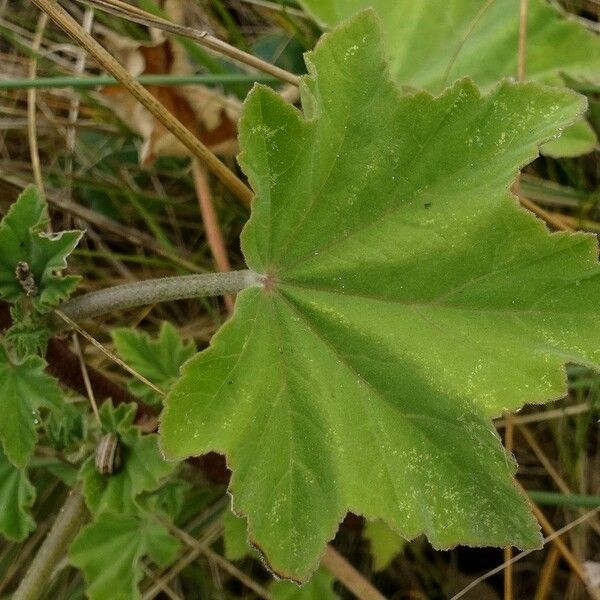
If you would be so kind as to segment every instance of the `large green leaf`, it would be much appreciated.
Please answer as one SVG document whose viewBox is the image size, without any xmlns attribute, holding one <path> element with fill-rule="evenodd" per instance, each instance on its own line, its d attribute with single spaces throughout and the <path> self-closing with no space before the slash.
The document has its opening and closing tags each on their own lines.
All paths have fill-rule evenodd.
<svg viewBox="0 0 600 600">
<path fill-rule="evenodd" d="M 139 563 L 145 555 L 160 566 L 165 566 L 174 560 L 180 547 L 179 541 L 171 536 L 166 528 L 145 518 L 103 513 L 93 522 L 84 527 L 72 544 L 69 553 L 69 561 L 84 572 L 87 583 L 86 594 L 90 600 L 134 600 L 141 597 L 137 585 L 143 576 Z"/>
<path fill-rule="evenodd" d="M 436 547 L 458 544 L 536 547 L 541 539 L 526 500 L 513 484 L 514 462 L 505 454 L 489 419 L 503 410 L 558 397 L 565 392 L 564 361 L 600 365 L 598 304 L 600 277 L 593 237 L 550 233 L 506 193 L 520 166 L 535 158 L 537 145 L 577 118 L 585 108 L 582 98 L 564 89 L 504 83 L 482 98 L 470 82 L 463 81 L 435 99 L 424 92 L 403 97 L 387 77 L 375 18 L 367 12 L 324 37 L 307 59 L 310 76 L 302 80 L 303 115 L 266 88 L 257 87 L 247 100 L 241 124 L 242 164 L 257 194 L 242 240 L 248 267 L 265 276 L 262 284 L 239 294 L 234 316 L 214 338 L 210 348 L 188 362 L 167 400 L 161 420 L 161 445 L 168 456 L 181 457 L 215 451 L 228 455 L 234 510 L 247 516 L 250 537 L 277 573 L 288 578 L 306 579 L 347 510 L 384 520 L 407 539 L 424 532 Z"/>
<path fill-rule="evenodd" d="M 470 77 L 481 87 L 488 89 L 503 77 L 517 77 L 519 21 L 519 0 L 430 0 L 419 2 L 411 0 L 299 0 L 323 25 L 333 25 L 367 7 L 373 7 L 381 18 L 386 38 L 386 49 L 393 77 L 400 83 L 425 89 L 435 93 L 441 92 L 446 86 L 463 77 Z M 600 37 L 572 19 L 567 19 L 545 0 L 529 0 L 526 69 L 528 79 L 554 85 L 562 85 L 561 72 L 576 78 L 597 79 L 600 68 Z M 542 150 L 550 156 L 576 156 L 593 150 L 597 143 L 594 131 L 583 121 L 574 128 L 569 128 L 561 138 Z"/>
<path fill-rule="evenodd" d="M 0 224 L 0 298 L 10 302 L 15 302 L 25 295 L 30 296 L 34 307 L 41 312 L 47 311 L 69 296 L 74 290 L 80 278 L 73 276 L 62 276 L 61 271 L 66 268 L 66 259 L 76 246 L 82 235 L 81 231 L 67 231 L 54 234 L 45 233 L 44 227 L 47 222 L 47 209 L 36 188 L 28 187 L 11 207 L 9 211 Z M 22 264 L 20 279 L 17 275 L 17 267 Z"/>
<path fill-rule="evenodd" d="M 273 581 L 269 587 L 269 591 L 273 597 L 279 600 L 335 600 L 339 597 L 333 590 L 334 577 L 322 568 L 316 571 L 308 582 L 300 588 L 294 583 L 283 581 Z M 248 545 L 246 534 L 246 525 L 244 520 L 228 510 L 222 517 L 225 557 L 229 560 L 240 560 L 247 556 L 256 557 L 256 551 Z"/>
<path fill-rule="evenodd" d="M 11 540 L 22 541 L 35 529 L 36 525 L 30 513 L 30 509 L 35 500 L 36 494 L 34 486 L 30 483 L 26 471 L 15 467 L 0 450 L 0 534 Z"/>
<path fill-rule="evenodd" d="M 122 466 L 110 476 L 100 474 L 95 468 L 94 457 L 90 457 L 82 466 L 80 474 L 83 484 L 83 492 L 88 506 L 93 513 L 112 512 L 119 514 L 137 514 L 140 509 L 137 499 L 142 493 L 155 490 L 160 486 L 163 479 L 172 474 L 177 465 L 164 460 L 158 448 L 158 436 L 154 434 L 142 435 L 140 429 L 133 424 L 136 412 L 136 405 L 123 405 L 113 408 L 112 402 L 105 402 L 99 410 L 104 432 L 116 434 L 119 439 Z"/>
<path fill-rule="evenodd" d="M 123 360 L 130 366 L 164 391 L 168 391 L 174 380 L 178 377 L 181 365 L 196 353 L 194 342 L 184 343 L 177 331 L 169 322 L 163 322 L 158 338 L 152 339 L 147 333 L 125 328 L 120 328 L 112 331 L 112 337 L 118 352 Z M 153 405 L 160 404 L 161 399 L 156 392 L 138 380 L 134 380 L 128 386 L 131 391 L 147 403 Z"/>
<path fill-rule="evenodd" d="M 437 93 L 456 80 L 466 76 L 472 78 L 481 87 L 488 88 L 504 77 L 517 77 L 519 22 L 519 0 L 428 0 L 424 2 L 408 0 L 300 0 L 321 23 L 332 26 L 362 10 L 371 6 L 381 18 L 386 40 L 386 52 L 389 58 L 391 75 L 400 83 L 419 87 Z M 597 80 L 600 69 L 600 38 L 575 20 L 563 17 L 558 10 L 545 0 L 529 0 L 526 66 L 526 77 L 545 84 L 562 85 L 561 72 L 574 77 Z"/>
<path fill-rule="evenodd" d="M 0 340 L 0 440 L 5 453 L 14 465 L 21 468 L 25 467 L 35 447 L 38 438 L 37 431 L 41 421 L 38 409 L 47 408 L 60 411 L 63 405 L 63 395 L 56 380 L 44 373 L 45 363 L 40 357 L 30 356 L 23 360 L 17 360 L 11 356 Z"/>
</svg>

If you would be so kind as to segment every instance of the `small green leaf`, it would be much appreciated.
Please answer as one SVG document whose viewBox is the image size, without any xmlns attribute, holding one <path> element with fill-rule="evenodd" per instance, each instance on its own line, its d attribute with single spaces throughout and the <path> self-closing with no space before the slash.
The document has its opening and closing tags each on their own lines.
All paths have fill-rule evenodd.
<svg viewBox="0 0 600 600">
<path fill-rule="evenodd" d="M 333 591 L 334 577 L 322 568 L 316 571 L 308 582 L 301 587 L 293 583 L 282 581 L 273 582 L 269 587 L 269 592 L 278 600 L 338 600 L 339 596 Z"/>
<path fill-rule="evenodd" d="M 185 345 L 174 326 L 167 322 L 163 322 L 159 336 L 154 340 L 146 332 L 124 328 L 112 330 L 112 337 L 118 352 L 121 357 L 127 364 L 164 391 L 168 391 L 175 380 L 179 375 L 180 367 L 196 353 L 195 343 L 190 342 Z M 161 399 L 157 393 L 138 380 L 133 380 L 128 386 L 131 392 L 149 405 L 160 405 Z"/>
<path fill-rule="evenodd" d="M 186 498 L 186 494 L 189 490 L 191 486 L 187 481 L 180 479 L 172 478 L 168 480 L 157 490 L 140 499 L 140 502 L 148 512 L 155 514 L 159 513 L 167 517 L 172 521 L 176 521 L 181 514 L 185 504 Z"/>
<path fill-rule="evenodd" d="M 91 600 L 134 600 L 141 597 L 137 585 L 143 576 L 139 563 L 142 558 L 147 557 L 160 566 L 166 566 L 174 560 L 180 549 L 180 543 L 164 527 L 147 518 L 104 513 L 83 528 L 72 544 L 69 553 L 70 563 L 84 572 L 87 584 L 86 595 Z"/>
<path fill-rule="evenodd" d="M 406 544 L 406 541 L 389 527 L 386 523 L 380 520 L 374 521 L 367 521 L 364 530 L 364 537 L 369 541 L 370 545 L 371 554 L 373 558 L 373 571 L 379 571 L 386 569 L 394 558 L 402 551 Z"/>
<path fill-rule="evenodd" d="M 77 403 L 65 403 L 62 412 L 59 414 L 53 412 L 45 422 L 45 429 L 48 442 L 58 451 L 67 453 L 79 451 L 86 437 L 87 429 L 87 417 L 88 413 L 86 405 L 82 406 Z"/>
<path fill-rule="evenodd" d="M 471 77 L 479 87 L 488 89 L 505 77 L 516 78 L 518 68 L 519 0 L 495 0 L 489 3 L 478 0 L 428 0 L 427 4 L 410 0 L 299 0 L 324 25 L 332 26 L 363 9 L 372 7 L 381 18 L 387 41 L 386 48 L 392 76 L 401 84 L 421 88 L 436 94 L 460 78 Z M 566 74 L 575 79 L 597 80 L 600 69 L 600 37 L 573 19 L 567 19 L 550 3 L 544 0 L 529 0 L 527 37 L 526 74 L 529 80 L 560 86 L 564 85 L 562 75 Z M 554 157 L 570 157 L 591 152 L 597 144 L 595 131 L 582 119 L 574 128 L 568 128 L 559 139 L 542 148 L 542 154 Z"/>
<path fill-rule="evenodd" d="M 82 231 L 67 231 L 54 234 L 44 233 L 44 226 L 47 222 L 47 209 L 36 188 L 31 186 L 26 189 L 12 206 L 0 224 L 0 298 L 12 303 L 25 296 L 30 296 L 35 309 L 41 312 L 46 312 L 67 298 L 76 288 L 79 278 L 75 276 L 62 276 L 60 272 L 66 268 L 66 259 L 76 246 L 82 235 Z"/>
<path fill-rule="evenodd" d="M 50 330 L 43 320 L 43 316 L 38 313 L 26 310 L 22 303 L 18 303 L 10 306 L 10 312 L 13 324 L 3 333 L 8 347 L 14 348 L 17 355 L 22 357 L 33 354 L 45 356 L 48 342 L 51 336 Z"/>
<path fill-rule="evenodd" d="M 154 434 L 142 435 L 140 429 L 133 424 L 136 412 L 136 405 L 120 405 L 114 409 L 111 402 L 105 402 L 99 410 L 104 430 L 108 433 L 115 433 L 119 436 L 122 465 L 113 475 L 102 475 L 95 468 L 94 457 L 90 457 L 82 466 L 80 476 L 83 483 L 83 491 L 88 508 L 95 514 L 110 512 L 121 514 L 137 514 L 140 509 L 137 499 L 140 494 L 157 489 L 165 478 L 169 476 L 177 468 L 177 464 L 165 461 L 158 448 L 158 436 Z"/>
<path fill-rule="evenodd" d="M 44 372 L 45 364 L 44 360 L 36 356 L 30 356 L 19 362 L 12 358 L 0 339 L 0 415 L 0 438 L 5 454 L 16 467 L 24 468 L 33 452 L 38 438 L 37 429 L 41 421 L 38 409 L 45 408 L 61 412 L 63 405 L 63 395 L 56 380 Z"/>
<path fill-rule="evenodd" d="M 35 500 L 36 494 L 35 488 L 29 481 L 26 471 L 15 467 L 0 450 L 0 534 L 13 541 L 22 541 L 35 529 L 36 524 L 31 515 L 30 510 Z"/>
<path fill-rule="evenodd" d="M 211 347 L 187 363 L 166 401 L 161 420 L 161 443 L 166 455 L 179 458 L 215 451 L 228 455 L 234 510 L 248 517 L 250 539 L 279 575 L 303 581 L 309 576 L 347 511 L 382 519 L 408 540 L 424 532 L 435 547 L 447 548 L 456 544 L 538 547 L 542 539 L 526 498 L 513 484 L 514 462 L 504 451 L 489 418 L 528 402 L 540 402 L 566 394 L 564 362 L 600 367 L 600 321 L 597 314 L 600 280 L 594 236 L 551 234 L 507 192 L 520 167 L 536 157 L 538 146 L 579 117 L 586 105 L 583 98 L 565 89 L 504 82 L 483 98 L 473 84 L 463 80 L 436 98 L 424 92 L 403 96 L 388 79 L 380 48 L 377 20 L 368 12 L 327 34 L 307 60 L 310 75 L 301 82 L 304 115 L 265 88 L 257 87 L 246 101 L 241 124 L 242 165 L 257 193 L 241 242 L 248 266 L 263 277 L 263 283 L 238 294 L 235 315 L 212 340 Z"/>
</svg>

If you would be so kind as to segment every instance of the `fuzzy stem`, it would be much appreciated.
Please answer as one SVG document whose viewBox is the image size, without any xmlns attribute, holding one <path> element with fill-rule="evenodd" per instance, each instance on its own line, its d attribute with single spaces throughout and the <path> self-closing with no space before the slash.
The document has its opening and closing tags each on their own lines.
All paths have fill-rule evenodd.
<svg viewBox="0 0 600 600">
<path fill-rule="evenodd" d="M 28 569 L 18 588 L 12 597 L 15 600 L 38 600 L 47 590 L 47 585 L 54 569 L 58 563 L 63 557 L 76 533 L 78 532 L 86 514 L 86 509 L 84 501 L 79 491 L 71 491 L 68 496 L 46 538 L 38 550 L 34 559 Z"/>
<path fill-rule="evenodd" d="M 160 302 L 194 298 L 205 296 L 213 296 L 238 292 L 246 288 L 260 283 L 260 276 L 249 270 L 170 277 L 148 280 L 115 286 L 86 294 L 64 303 L 60 308 L 61 312 L 76 321 L 91 318 L 111 312 Z"/>
</svg>

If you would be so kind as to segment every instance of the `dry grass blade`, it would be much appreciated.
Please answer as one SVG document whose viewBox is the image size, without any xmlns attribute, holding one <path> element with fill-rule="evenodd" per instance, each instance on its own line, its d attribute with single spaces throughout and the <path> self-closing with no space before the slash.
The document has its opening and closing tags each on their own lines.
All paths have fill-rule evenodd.
<svg viewBox="0 0 600 600">
<path fill-rule="evenodd" d="M 199 31 L 192 28 L 179 25 L 154 15 L 120 0 L 84 0 L 107 12 L 130 20 L 143 25 L 156 28 L 194 40 L 212 51 L 247 65 L 277 78 L 286 83 L 298 86 L 300 81 L 298 76 L 247 53 L 217 38 L 206 31 Z"/>
<path fill-rule="evenodd" d="M 534 600 L 546 600 L 551 592 L 552 586 L 558 565 L 561 557 L 560 552 L 556 546 L 552 546 L 549 551 L 543 566 L 536 591 Z"/>
<path fill-rule="evenodd" d="M 189 534 L 185 531 L 169 523 L 164 523 L 172 532 L 191 548 L 197 550 L 219 566 L 222 569 L 237 579 L 258 596 L 264 600 L 275 600 L 271 594 L 261 586 L 220 555 L 212 550 L 208 545 L 202 543 Z"/>
<path fill-rule="evenodd" d="M 548 536 L 547 539 L 552 538 L 552 541 L 573 571 L 580 579 L 585 586 L 590 596 L 596 600 L 600 600 L 600 593 L 591 586 L 584 568 L 560 537 L 552 537 L 556 532 L 548 520 L 538 506 L 532 503 L 532 508 L 537 520 L 539 521 L 545 534 Z M 587 518 L 591 518 L 594 515 L 591 515 Z"/>
<path fill-rule="evenodd" d="M 59 310 L 54 310 L 55 314 L 61 318 L 72 329 L 76 331 L 95 347 L 102 352 L 105 356 L 125 370 L 141 382 L 148 386 L 160 396 L 164 396 L 165 392 L 155 385 L 108 350 L 104 345 L 99 342 L 91 335 L 66 315 Z"/>
<path fill-rule="evenodd" d="M 349 590 L 360 600 L 386 600 L 386 598 L 360 573 L 341 555 L 329 544 L 322 559 L 322 565 L 331 573 Z"/>
<path fill-rule="evenodd" d="M 557 539 L 564 534 L 596 515 L 600 512 L 600 507 L 590 511 L 582 516 L 544 538 L 544 545 L 551 541 Z M 503 562 L 502 564 L 487 572 L 473 581 L 459 592 L 450 598 L 450 600 L 457 600 L 463 597 L 471 590 L 484 581 L 506 569 L 507 563 Z M 539 550 L 532 549 L 524 551 L 512 557 L 509 562 L 513 564 L 527 556 Z"/>
<path fill-rule="evenodd" d="M 214 207 L 213 198 L 207 173 L 203 166 L 196 161 L 193 161 L 192 170 L 193 168 L 194 181 L 201 214 L 207 239 L 217 270 L 221 272 L 227 272 L 231 271 L 231 265 L 228 257 L 225 242 L 221 230 L 217 214 Z M 233 313 L 234 305 L 234 297 L 230 295 L 224 295 L 224 300 L 229 313 Z"/>
<path fill-rule="evenodd" d="M 95 60 L 114 77 L 159 121 L 196 157 L 208 166 L 209 170 L 213 173 L 241 200 L 248 205 L 253 197 L 252 191 L 230 170 L 197 138 L 177 119 L 167 111 L 165 107 L 128 72 L 115 58 L 89 34 L 54 0 L 32 0 L 35 5 L 43 11 L 60 27 L 70 36 L 88 51 Z"/>
</svg>

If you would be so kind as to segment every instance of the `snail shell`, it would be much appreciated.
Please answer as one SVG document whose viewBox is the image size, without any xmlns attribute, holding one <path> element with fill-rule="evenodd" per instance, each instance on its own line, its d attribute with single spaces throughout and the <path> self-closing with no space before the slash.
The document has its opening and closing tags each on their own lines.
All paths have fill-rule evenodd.
<svg viewBox="0 0 600 600">
<path fill-rule="evenodd" d="M 121 451 L 119 438 L 114 432 L 103 436 L 98 444 L 95 454 L 95 466 L 97 471 L 103 475 L 111 475 L 117 471 L 121 465 Z"/>
</svg>

